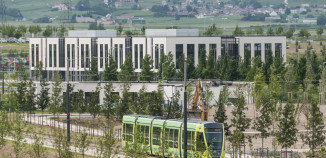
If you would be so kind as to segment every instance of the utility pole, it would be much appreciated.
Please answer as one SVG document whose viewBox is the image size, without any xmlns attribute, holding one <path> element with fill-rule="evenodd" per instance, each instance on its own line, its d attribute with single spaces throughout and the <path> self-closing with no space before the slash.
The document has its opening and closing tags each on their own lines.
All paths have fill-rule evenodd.
<svg viewBox="0 0 326 158">
<path fill-rule="evenodd" d="M 70 108 L 69 93 L 69 71 L 70 63 L 69 65 L 70 61 L 68 57 L 67 59 L 67 70 L 66 74 L 67 78 L 66 77 L 67 83 L 67 87 L 66 91 L 67 99 L 67 141 L 70 141 Z"/>
<path fill-rule="evenodd" d="M 0 46 L 1 60 L 2 74 L 2 93 L 1 98 L 4 94 L 4 66 L 3 59 L 2 50 L 2 46 Z"/>
<path fill-rule="evenodd" d="M 187 67 L 186 69 L 187 63 L 186 65 L 186 60 L 184 60 L 184 129 L 183 136 L 184 136 L 183 138 L 184 142 L 183 146 L 184 150 L 184 158 L 187 158 L 187 90 L 186 92 L 187 84 Z"/>
</svg>

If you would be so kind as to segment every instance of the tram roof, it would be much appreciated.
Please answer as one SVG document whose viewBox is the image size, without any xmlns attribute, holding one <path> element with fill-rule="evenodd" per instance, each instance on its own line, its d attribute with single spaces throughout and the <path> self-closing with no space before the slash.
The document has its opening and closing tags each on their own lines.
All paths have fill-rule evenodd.
<svg viewBox="0 0 326 158">
<path fill-rule="evenodd" d="M 172 121 L 183 122 L 183 119 L 167 119 L 166 117 L 158 116 L 145 115 L 135 114 L 129 114 L 131 115 L 127 115 L 125 116 L 138 117 L 152 119 L 156 119 L 167 120 Z M 208 121 L 192 120 L 187 120 L 189 124 L 190 123 L 206 124 L 217 123 L 215 122 Z"/>
</svg>

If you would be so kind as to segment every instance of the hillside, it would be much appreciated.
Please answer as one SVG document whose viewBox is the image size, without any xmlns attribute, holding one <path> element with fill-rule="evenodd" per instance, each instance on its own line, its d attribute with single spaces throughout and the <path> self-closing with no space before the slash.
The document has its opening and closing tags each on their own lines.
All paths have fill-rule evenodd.
<svg viewBox="0 0 326 158">
<path fill-rule="evenodd" d="M 49 17 L 53 17 L 53 18 L 62 16 L 62 11 L 50 11 L 53 9 L 51 8 L 56 2 L 60 2 L 60 0 L 13 0 L 11 1 L 7 1 L 6 4 L 8 8 L 15 8 L 21 11 L 22 15 L 29 21 L 31 21 L 38 18 L 46 16 Z M 127 13 L 131 14 L 135 13 L 135 16 L 147 16 L 151 14 L 141 11 L 135 11 L 130 9 L 130 5 L 123 4 L 123 7 L 115 11 L 115 15 L 125 14 Z M 307 3 L 309 4 L 321 6 L 321 5 L 326 4 L 326 0 L 288 0 L 289 6 L 298 6 L 303 3 Z M 139 4 L 145 9 L 149 9 L 154 5 L 158 5 L 162 4 L 162 0 L 139 0 Z M 285 0 L 256 0 L 259 2 L 263 5 L 278 5 L 282 4 Z M 81 0 L 71 0 L 71 6 L 76 6 L 76 4 Z M 76 11 L 72 11 L 72 14 L 81 14 L 84 12 Z M 217 0 L 206 0 L 206 2 L 214 2 Z M 93 5 L 94 1 L 98 1 L 99 0 L 91 0 Z M 100 0 L 102 3 L 103 1 L 104 0 Z M 221 0 L 224 1 L 228 1 L 226 0 Z"/>
</svg>

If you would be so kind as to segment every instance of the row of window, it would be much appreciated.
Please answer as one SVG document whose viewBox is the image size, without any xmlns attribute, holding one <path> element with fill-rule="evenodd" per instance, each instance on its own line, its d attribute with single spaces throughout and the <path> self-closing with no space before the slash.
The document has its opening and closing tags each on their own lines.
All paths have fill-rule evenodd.
<svg viewBox="0 0 326 158">
<path fill-rule="evenodd" d="M 144 57 L 144 48 L 143 44 L 134 44 L 134 54 L 131 53 L 131 57 L 134 55 L 133 62 L 135 68 L 142 68 L 142 60 Z M 81 60 L 81 68 L 89 68 L 91 59 L 90 52 L 90 48 L 89 44 L 81 44 L 80 52 Z M 154 69 L 158 69 L 161 55 L 164 53 L 164 44 L 155 44 L 154 49 L 154 55 L 152 52 L 152 58 L 154 62 Z M 123 53 L 123 44 L 114 44 L 113 58 L 118 62 L 119 68 L 124 62 L 124 55 L 128 55 Z M 104 68 L 104 63 L 108 63 L 109 49 L 108 44 L 99 44 L 100 50 L 99 59 L 100 57 L 100 68 Z M 57 44 L 49 44 L 49 67 L 57 67 Z M 222 44 L 221 52 L 223 56 L 227 52 L 233 56 L 238 56 L 238 48 L 237 44 Z M 74 68 L 75 66 L 75 44 L 67 44 L 67 57 L 70 58 L 71 56 L 70 66 Z M 184 52 L 184 44 L 176 44 L 175 47 L 176 67 L 179 68 L 181 63 L 177 61 L 179 61 Z M 35 63 L 39 61 L 39 44 L 31 44 L 32 57 L 32 67 L 36 66 Z M 195 58 L 195 44 L 186 44 L 186 48 L 187 58 L 194 60 Z M 64 51 L 60 49 L 63 49 L 64 49 L 64 44 L 59 44 L 60 50 L 59 53 L 59 67 L 64 67 L 65 65 Z M 254 56 L 261 56 L 262 50 L 262 43 L 254 43 Z M 275 43 L 275 56 L 282 57 L 282 43 Z M 206 44 L 198 44 L 198 58 L 200 58 L 201 54 L 206 52 Z M 216 44 L 209 44 L 210 53 L 213 53 L 215 61 L 217 58 Z M 250 52 L 251 52 L 251 43 L 244 43 L 244 50 Z M 272 43 L 265 43 L 265 55 L 272 47 Z M 59 42 L 64 43 L 64 40 Z M 251 53 L 250 56 L 251 59 Z"/>
<path fill-rule="evenodd" d="M 278 57 L 282 57 L 282 43 L 275 43 L 275 52 L 274 56 Z M 262 48 L 260 47 L 262 47 L 261 43 L 255 43 L 254 46 L 254 55 L 255 57 L 260 56 L 261 56 Z M 270 43 L 266 43 L 264 44 L 265 48 L 265 55 L 267 54 L 269 50 L 272 51 L 272 44 Z M 249 43 L 245 43 L 244 46 L 244 52 L 251 52 L 251 44 Z M 251 57 L 251 53 L 249 53 L 250 55 L 250 59 Z"/>
</svg>

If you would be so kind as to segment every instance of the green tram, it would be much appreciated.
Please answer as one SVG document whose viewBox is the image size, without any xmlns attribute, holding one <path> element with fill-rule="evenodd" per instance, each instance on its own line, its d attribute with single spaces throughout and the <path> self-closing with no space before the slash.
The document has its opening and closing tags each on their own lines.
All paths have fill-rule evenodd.
<svg viewBox="0 0 326 158">
<path fill-rule="evenodd" d="M 179 119 L 168 119 L 161 117 L 145 115 L 138 115 L 134 114 L 132 115 L 126 115 L 123 117 L 122 138 L 122 143 L 124 147 L 128 143 L 132 144 L 135 140 L 134 135 L 135 137 L 136 126 L 139 132 L 137 136 L 141 135 L 142 143 L 147 146 L 144 148 L 148 154 L 155 155 L 161 155 L 175 157 L 183 157 L 183 120 Z M 187 148 L 189 157 L 194 157 L 195 151 L 210 151 L 210 156 L 216 158 L 225 158 L 225 139 L 224 128 L 223 124 L 214 122 L 202 121 L 188 120 L 187 127 Z M 168 147 L 162 151 L 161 144 L 163 139 L 164 139 Z"/>
</svg>

